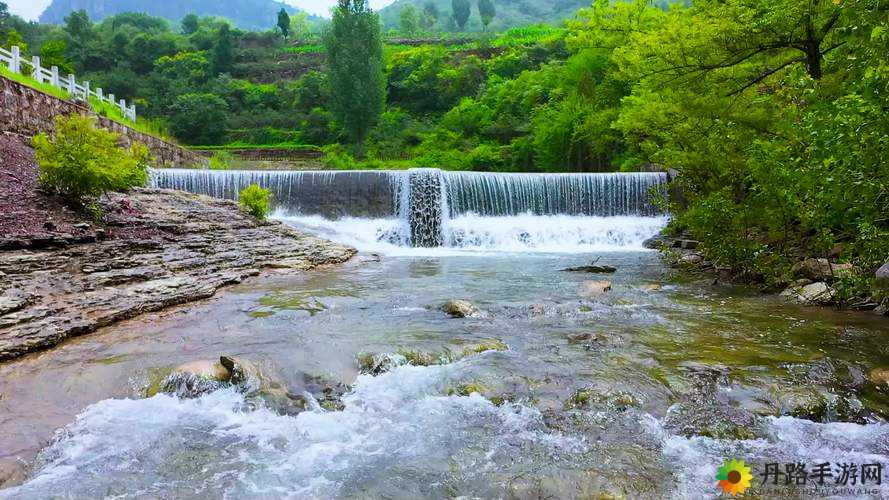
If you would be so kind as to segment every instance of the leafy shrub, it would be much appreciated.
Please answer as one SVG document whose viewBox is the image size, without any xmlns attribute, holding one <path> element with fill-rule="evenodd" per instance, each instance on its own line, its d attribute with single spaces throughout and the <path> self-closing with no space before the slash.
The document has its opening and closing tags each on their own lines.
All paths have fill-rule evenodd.
<svg viewBox="0 0 889 500">
<path fill-rule="evenodd" d="M 328 168 L 338 170 L 354 170 L 360 168 L 360 164 L 356 160 L 346 149 L 344 146 L 338 144 L 334 144 L 322 148 L 324 155 L 324 163 Z"/>
<path fill-rule="evenodd" d="M 242 207 L 247 210 L 250 214 L 259 219 L 264 219 L 268 216 L 270 209 L 271 192 L 263 188 L 256 184 L 252 184 L 242 190 L 239 194 L 239 202 Z"/>
<path fill-rule="evenodd" d="M 209 162 L 209 168 L 212 170 L 227 170 L 231 168 L 231 163 L 234 157 L 229 153 L 225 151 L 216 151 L 210 159 Z"/>
<path fill-rule="evenodd" d="M 43 133 L 36 136 L 33 141 L 39 166 L 39 179 L 44 186 L 78 204 L 86 198 L 100 196 L 109 191 L 124 191 L 144 184 L 148 181 L 149 152 L 144 145 L 135 142 L 129 150 L 118 146 L 119 134 L 96 128 L 94 119 L 77 115 L 56 117 L 55 130 L 51 135 Z"/>
</svg>

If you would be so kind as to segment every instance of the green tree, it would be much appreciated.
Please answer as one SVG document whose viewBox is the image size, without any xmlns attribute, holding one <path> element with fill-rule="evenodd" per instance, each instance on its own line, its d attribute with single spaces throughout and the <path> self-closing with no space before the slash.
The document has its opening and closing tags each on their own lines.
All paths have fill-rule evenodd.
<svg viewBox="0 0 889 500">
<path fill-rule="evenodd" d="M 0 40 L 4 39 L 9 28 L 8 23 L 9 25 L 10 16 L 7 4 L 4 2 L 0 1 Z"/>
<path fill-rule="evenodd" d="M 435 3 L 431 1 L 427 1 L 424 5 L 420 21 L 421 26 L 426 30 L 432 30 L 435 26 L 438 20 L 440 14 L 438 8 Z"/>
<path fill-rule="evenodd" d="M 470 0 L 452 0 L 452 8 L 454 20 L 461 31 L 465 30 L 468 21 L 471 14 L 471 5 Z"/>
<path fill-rule="evenodd" d="M 176 137 L 185 142 L 191 144 L 213 145 L 221 142 L 226 132 L 226 124 L 228 105 L 224 100 L 213 94 L 185 94 L 176 98 L 171 108 L 170 119 L 170 129 Z"/>
<path fill-rule="evenodd" d="M 195 14 L 192 13 L 187 15 L 182 19 L 181 24 L 183 34 L 190 35 L 198 31 L 199 27 L 199 17 Z"/>
<path fill-rule="evenodd" d="M 282 7 L 277 16 L 277 27 L 280 32 L 285 39 L 289 37 L 291 28 L 291 20 L 290 16 L 286 10 Z"/>
<path fill-rule="evenodd" d="M 324 43 L 327 51 L 328 65 L 327 69 L 331 92 L 331 110 L 359 151 L 363 148 L 363 143 L 370 129 L 376 124 L 385 104 L 385 76 L 383 70 L 383 57 L 379 16 L 368 8 L 367 0 L 339 0 L 338 6 L 334 9 L 332 21 L 324 34 Z"/>
<path fill-rule="evenodd" d="M 298 40 L 304 40 L 309 37 L 311 30 L 311 24 L 306 13 L 304 12 L 299 12 L 290 17 L 290 32 L 292 37 Z"/>
<path fill-rule="evenodd" d="M 56 66 L 62 75 L 69 74 L 74 74 L 74 69 L 72 63 L 66 58 L 67 46 L 67 42 L 62 39 L 45 41 L 40 49 L 41 65 L 48 67 Z"/>
<path fill-rule="evenodd" d="M 216 41 L 213 50 L 213 66 L 215 74 L 219 74 L 228 72 L 233 64 L 234 60 L 233 35 L 230 27 L 228 23 L 223 23 L 219 28 Z"/>
<path fill-rule="evenodd" d="M 402 34 L 409 37 L 414 36 L 418 33 L 420 26 L 419 14 L 416 8 L 412 4 L 408 4 L 401 8 L 399 16 L 399 28 Z"/>
<path fill-rule="evenodd" d="M 496 15 L 496 8 L 492 0 L 478 0 L 478 10 L 483 24 L 485 29 L 486 30 Z"/>
<path fill-rule="evenodd" d="M 88 60 L 92 49 L 92 44 L 96 39 L 97 35 L 94 26 L 85 10 L 80 10 L 71 13 L 65 20 L 64 30 L 68 38 L 68 56 L 79 70 L 85 69 Z"/>
</svg>

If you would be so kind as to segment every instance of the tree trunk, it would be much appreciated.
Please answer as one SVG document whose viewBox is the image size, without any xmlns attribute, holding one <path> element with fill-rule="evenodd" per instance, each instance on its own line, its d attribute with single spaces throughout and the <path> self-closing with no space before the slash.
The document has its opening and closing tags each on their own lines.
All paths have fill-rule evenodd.
<svg viewBox="0 0 889 500">
<path fill-rule="evenodd" d="M 819 80 L 823 77 L 822 64 L 822 56 L 820 48 L 820 42 L 813 40 L 809 40 L 806 46 L 806 62 L 808 74 L 815 80 Z"/>
</svg>

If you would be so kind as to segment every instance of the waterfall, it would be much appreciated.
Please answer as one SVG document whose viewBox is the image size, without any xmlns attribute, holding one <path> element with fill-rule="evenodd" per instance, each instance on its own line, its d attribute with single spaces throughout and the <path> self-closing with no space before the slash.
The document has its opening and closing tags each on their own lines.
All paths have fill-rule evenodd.
<svg viewBox="0 0 889 500">
<path fill-rule="evenodd" d="M 661 211 L 653 202 L 655 197 L 666 197 L 667 175 L 662 173 L 547 174 L 510 174 L 442 171 L 434 169 L 416 169 L 405 171 L 229 171 L 161 169 L 150 172 L 152 187 L 174 189 L 236 200 L 239 191 L 250 184 L 258 184 L 272 192 L 274 204 L 281 215 L 318 215 L 330 219 L 355 218 L 396 219 L 400 222 L 391 226 L 377 238 L 415 247 L 437 247 L 458 245 L 470 238 L 469 231 L 452 220 L 469 217 L 493 218 L 527 216 L 648 217 L 660 215 Z"/>
</svg>

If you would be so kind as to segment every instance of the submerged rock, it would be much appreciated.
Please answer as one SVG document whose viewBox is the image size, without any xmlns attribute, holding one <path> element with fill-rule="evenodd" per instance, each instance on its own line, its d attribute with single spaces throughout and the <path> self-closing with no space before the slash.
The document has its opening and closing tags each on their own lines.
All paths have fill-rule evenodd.
<svg viewBox="0 0 889 500">
<path fill-rule="evenodd" d="M 598 297 L 612 290 L 612 281 L 602 280 L 600 281 L 586 281 L 581 284 L 580 293 L 583 297 L 593 298 Z"/>
<path fill-rule="evenodd" d="M 245 394 L 249 404 L 259 404 L 282 415 L 294 415 L 306 410 L 309 406 L 309 402 L 305 395 L 291 393 L 283 382 L 269 372 L 261 369 L 257 364 L 242 358 L 223 356 L 217 361 L 205 360 L 190 362 L 173 369 L 160 385 L 159 391 L 175 395 L 182 398 L 195 398 L 228 387 L 236 387 Z M 149 390 L 147 395 L 151 397 L 153 391 Z"/>
<path fill-rule="evenodd" d="M 800 304 L 807 305 L 826 305 L 832 303 L 836 295 L 836 290 L 823 282 L 819 282 L 799 287 L 791 287 L 782 292 L 781 296 L 789 298 Z"/>
<path fill-rule="evenodd" d="M 454 318 L 465 318 L 476 317 L 480 315 L 480 310 L 470 302 L 465 300 L 450 300 L 441 307 L 442 311 Z"/>
<path fill-rule="evenodd" d="M 868 377 L 870 381 L 876 385 L 885 387 L 889 387 L 889 368 L 876 368 L 870 372 Z"/>
<path fill-rule="evenodd" d="M 194 398 L 220 389 L 230 384 L 231 372 L 218 361 L 208 360 L 201 360 L 187 363 L 174 368 L 160 385 L 160 392 L 173 394 L 183 398 Z"/>
</svg>

